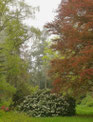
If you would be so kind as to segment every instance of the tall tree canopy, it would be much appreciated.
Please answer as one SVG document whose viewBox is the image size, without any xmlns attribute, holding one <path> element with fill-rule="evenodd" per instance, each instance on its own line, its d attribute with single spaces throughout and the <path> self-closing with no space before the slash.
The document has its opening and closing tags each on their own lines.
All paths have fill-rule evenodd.
<svg viewBox="0 0 93 122">
<path fill-rule="evenodd" d="M 53 45 L 52 46 L 53 50 L 57 51 L 64 57 L 63 59 L 59 58 L 55 58 L 55 59 L 51 61 L 51 68 L 50 73 L 53 79 L 54 79 L 53 86 L 54 84 L 54 89 L 56 92 L 60 92 L 64 91 L 64 92 L 76 95 L 79 95 L 84 94 L 89 91 L 93 91 L 93 0 L 62 0 L 57 11 L 58 14 L 53 22 L 47 24 L 46 26 L 51 33 L 54 34 L 58 35 L 58 38 L 53 41 Z"/>
<path fill-rule="evenodd" d="M 20 55 L 21 53 L 20 49 L 22 44 L 26 41 L 32 36 L 31 33 L 30 27 L 27 26 L 22 22 L 30 16 L 31 17 L 32 17 L 35 10 L 35 9 L 25 3 L 24 1 L 20 0 L 0 0 L 0 79 L 2 82 L 1 77 L 3 77 L 4 76 L 6 81 L 11 84 L 17 87 L 18 85 L 19 84 L 24 81 L 25 83 L 27 79 L 28 70 L 27 69 L 27 64 L 23 59 L 22 60 Z M 4 61 L 4 63 L 1 62 Z"/>
</svg>

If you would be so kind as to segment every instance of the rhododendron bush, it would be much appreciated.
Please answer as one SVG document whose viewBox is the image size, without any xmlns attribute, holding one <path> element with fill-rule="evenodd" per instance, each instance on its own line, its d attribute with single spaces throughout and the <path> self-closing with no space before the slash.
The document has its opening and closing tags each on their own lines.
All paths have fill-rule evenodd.
<svg viewBox="0 0 93 122">
<path fill-rule="evenodd" d="M 62 0 L 57 11 L 57 15 L 54 21 L 46 25 L 47 29 L 51 32 L 50 33 L 58 35 L 56 39 L 53 42 L 52 48 L 54 51 L 58 51 L 60 55 L 64 56 L 64 59 L 60 58 L 56 58 L 51 61 L 51 64 L 50 75 L 54 81 L 53 83 L 54 89 L 54 91 L 59 92 L 65 92 L 69 94 L 69 93 L 76 96 L 84 94 L 89 91 L 93 91 L 93 0 Z"/>
<path fill-rule="evenodd" d="M 25 112 L 29 115 L 33 117 L 47 117 L 51 116 L 49 117 L 56 116 L 70 116 L 75 115 L 75 100 L 72 98 L 68 96 L 64 97 L 61 95 L 52 94 L 50 90 L 46 89 L 48 90 L 40 90 L 36 93 L 32 95 L 29 95 L 25 97 L 23 102 L 18 105 L 17 108 L 20 111 Z"/>
</svg>

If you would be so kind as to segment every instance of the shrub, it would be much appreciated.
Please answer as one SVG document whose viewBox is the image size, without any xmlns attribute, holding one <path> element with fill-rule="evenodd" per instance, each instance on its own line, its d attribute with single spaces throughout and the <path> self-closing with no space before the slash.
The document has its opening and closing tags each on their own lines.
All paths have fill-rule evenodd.
<svg viewBox="0 0 93 122">
<path fill-rule="evenodd" d="M 24 99 L 25 96 L 35 93 L 37 91 L 38 87 L 33 87 L 26 83 L 24 84 L 20 84 L 22 85 L 18 87 L 15 94 L 14 94 L 12 98 L 12 102 L 10 106 L 11 109 L 15 108 L 15 107 L 21 103 Z"/>
<path fill-rule="evenodd" d="M 91 94 L 87 94 L 85 98 L 82 99 L 81 104 L 82 105 L 89 107 L 93 107 L 93 96 Z"/>
<path fill-rule="evenodd" d="M 16 91 L 16 89 L 11 85 L 9 83 L 2 79 L 0 79 L 1 80 L 0 83 L 0 98 L 2 102 L 2 99 L 7 99 L 13 96 L 13 95 Z"/>
<path fill-rule="evenodd" d="M 5 111 L 6 112 L 10 111 L 9 110 L 9 108 L 5 106 L 1 106 L 1 108 L 0 109 Z"/>
<path fill-rule="evenodd" d="M 53 94 L 49 91 L 51 90 L 41 90 L 39 91 L 33 95 L 32 96 L 30 95 L 26 96 L 23 102 L 18 106 L 18 110 L 21 111 L 25 112 L 34 117 L 41 117 L 56 116 L 66 116 L 66 115 L 68 116 L 75 115 L 75 100 L 73 98 L 69 97 L 64 97 L 60 95 Z"/>
</svg>

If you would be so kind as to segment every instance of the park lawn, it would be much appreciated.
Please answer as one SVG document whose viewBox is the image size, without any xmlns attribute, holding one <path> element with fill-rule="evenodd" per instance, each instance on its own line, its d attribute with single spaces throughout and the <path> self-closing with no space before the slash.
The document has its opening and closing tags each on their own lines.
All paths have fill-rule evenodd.
<svg viewBox="0 0 93 122">
<path fill-rule="evenodd" d="M 93 106 L 92 108 L 88 107 L 83 108 L 85 107 L 83 106 L 77 106 L 77 113 L 78 115 L 71 117 L 54 117 L 50 118 L 52 117 L 42 118 L 34 118 L 30 117 L 23 113 L 13 112 L 15 111 L 10 112 L 6 112 L 0 111 L 0 122 L 93 122 L 93 115 L 92 117 L 93 113 Z"/>
</svg>

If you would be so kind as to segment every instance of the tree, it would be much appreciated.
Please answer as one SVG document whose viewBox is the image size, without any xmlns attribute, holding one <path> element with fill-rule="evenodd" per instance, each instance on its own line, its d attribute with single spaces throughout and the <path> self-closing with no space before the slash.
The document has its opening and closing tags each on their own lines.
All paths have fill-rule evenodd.
<svg viewBox="0 0 93 122">
<path fill-rule="evenodd" d="M 93 91 L 93 46 L 93 1 L 91 0 L 62 0 L 57 11 L 58 14 L 53 22 L 47 24 L 46 26 L 50 33 L 58 35 L 58 38 L 53 41 L 53 45 L 52 46 L 53 50 L 58 51 L 63 57 L 64 55 L 64 59 L 58 59 L 58 58 L 51 61 L 51 67 L 50 74 L 55 77 L 53 77 L 54 83 L 53 81 L 54 89 L 57 92 L 65 92 L 69 94 L 72 94 L 76 96 L 79 95 L 86 94 L 86 92 Z"/>
<path fill-rule="evenodd" d="M 47 87 L 46 83 L 48 79 L 47 78 L 47 74 L 45 70 L 45 67 L 44 66 L 42 57 L 46 54 L 44 54 L 45 47 L 47 46 L 48 33 L 47 34 L 46 30 L 44 30 L 42 31 L 37 28 L 32 27 L 31 30 L 33 37 L 32 35 L 31 42 L 31 49 L 27 52 L 29 53 L 28 57 L 30 65 L 29 68 L 29 70 L 31 74 L 31 79 L 30 83 L 34 85 L 34 86 L 38 85 L 40 89 L 47 88 L 48 86 Z"/>
<path fill-rule="evenodd" d="M 44 54 L 42 58 L 43 63 L 43 67 L 44 71 L 45 72 L 47 77 L 47 82 L 46 80 L 45 85 L 49 87 L 50 88 L 52 88 L 52 77 L 49 77 L 49 75 L 48 71 L 50 68 L 50 64 L 51 60 L 56 59 L 54 58 L 58 59 L 57 58 L 63 59 L 64 57 L 60 55 L 57 51 L 53 51 L 51 47 L 52 43 L 52 40 L 57 38 L 57 35 L 56 37 L 50 38 L 49 41 L 46 42 L 47 44 L 44 49 Z"/>
<path fill-rule="evenodd" d="M 21 53 L 20 49 L 23 43 L 29 39 L 30 38 L 31 38 L 30 28 L 23 23 L 23 20 L 27 19 L 27 17 L 31 17 L 33 16 L 33 12 L 35 12 L 35 9 L 28 5 L 23 1 L 22 0 L 18 1 L 14 0 L 1 0 L 0 3 L 0 42 L 1 56 L 3 56 L 4 58 L 0 57 L 2 58 L 1 62 L 0 62 L 0 67 L 2 67 L 2 69 L 0 69 L 0 73 L 4 73 L 5 72 L 4 78 L 5 78 L 7 82 L 17 87 L 20 83 L 25 82 L 27 81 L 28 75 L 27 62 L 21 58 Z M 1 63 L 5 58 L 5 62 L 4 65 L 2 64 Z"/>
<path fill-rule="evenodd" d="M 31 17 L 31 19 L 34 15 L 34 13 L 37 8 L 34 8 L 28 5 L 23 1 L 25 0 L 0 0 L 0 99 L 4 100 L 8 99 L 7 100 L 11 98 L 12 96 L 16 91 L 17 90 L 22 89 L 26 94 L 27 90 L 31 93 L 32 92 L 38 88 L 36 88 L 32 87 L 28 82 L 29 78 L 28 63 L 28 61 L 27 60 L 22 58 L 22 56 L 21 56 L 23 52 L 21 50 L 22 46 L 25 42 L 31 38 L 32 34 L 30 28 L 23 22 L 29 17 Z M 27 89 L 32 89 L 30 90 Z M 28 87 L 29 85 L 29 88 Z M 2 99 L 3 98 L 5 99 Z"/>
</svg>

